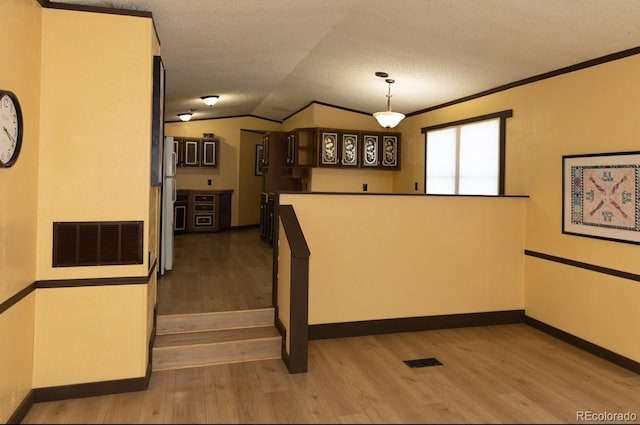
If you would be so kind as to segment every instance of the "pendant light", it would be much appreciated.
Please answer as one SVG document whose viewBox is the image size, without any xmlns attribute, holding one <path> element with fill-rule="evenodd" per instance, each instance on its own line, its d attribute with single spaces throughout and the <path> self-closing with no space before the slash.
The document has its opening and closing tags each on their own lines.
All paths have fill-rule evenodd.
<svg viewBox="0 0 640 425">
<path fill-rule="evenodd" d="M 206 104 L 209 106 L 213 106 L 219 100 L 219 96 L 215 95 L 210 95 L 206 96 L 202 96 L 201 98 L 205 104 Z"/>
<path fill-rule="evenodd" d="M 190 120 L 191 119 L 193 114 L 196 110 L 197 109 L 189 109 L 188 112 L 178 114 L 178 116 L 181 120 L 185 122 Z"/>
<path fill-rule="evenodd" d="M 390 90 L 391 84 L 396 81 L 392 79 L 386 78 L 384 81 L 388 83 L 387 106 L 387 111 L 373 113 L 373 115 L 376 119 L 380 126 L 387 128 L 393 128 L 398 125 L 401 120 L 405 118 L 405 115 L 400 113 L 391 111 L 390 101 L 391 97 Z M 381 72 L 376 72 L 376 76 L 381 77 L 388 77 L 388 74 Z"/>
</svg>

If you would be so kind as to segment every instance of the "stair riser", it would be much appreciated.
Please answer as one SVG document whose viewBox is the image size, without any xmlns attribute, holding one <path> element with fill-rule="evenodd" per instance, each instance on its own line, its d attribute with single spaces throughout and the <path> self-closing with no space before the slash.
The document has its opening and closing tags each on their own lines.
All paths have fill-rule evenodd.
<svg viewBox="0 0 640 425">
<path fill-rule="evenodd" d="M 219 364 L 280 358 L 281 354 L 281 337 L 256 340 L 238 341 L 201 345 L 153 349 L 153 370 L 166 370 Z"/>
<path fill-rule="evenodd" d="M 183 332 L 192 332 L 221 329 L 239 328 L 257 326 L 268 326 L 273 325 L 274 317 L 274 309 L 262 309 L 264 310 L 242 311 L 233 311 L 229 312 L 163 316 L 158 316 L 157 320 L 156 331 L 158 335 Z"/>
</svg>

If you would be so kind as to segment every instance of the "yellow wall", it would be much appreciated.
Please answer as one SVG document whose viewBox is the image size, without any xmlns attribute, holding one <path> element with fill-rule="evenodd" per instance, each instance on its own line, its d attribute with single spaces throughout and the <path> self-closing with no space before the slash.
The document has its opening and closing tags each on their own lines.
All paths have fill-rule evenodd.
<svg viewBox="0 0 640 425">
<path fill-rule="evenodd" d="M 146 310 L 147 290 L 146 285 L 115 285 L 72 288 L 38 289 L 36 296 L 36 322 L 33 387 L 37 388 L 141 377 L 145 375 L 148 343 L 146 336 Z"/>
<path fill-rule="evenodd" d="M 222 190 L 227 189 L 233 190 L 231 211 L 232 217 L 231 226 L 240 226 L 257 224 L 254 217 L 257 212 L 245 212 L 257 207 L 259 214 L 259 194 L 256 199 L 252 199 L 241 192 L 240 181 L 245 178 L 255 180 L 253 184 L 261 184 L 261 177 L 254 176 L 254 167 L 253 162 L 245 161 L 240 153 L 241 147 L 241 130 L 270 131 L 280 130 L 281 124 L 270 121 L 251 117 L 238 117 L 221 119 L 197 120 L 186 122 L 174 122 L 165 124 L 165 136 L 182 137 L 202 137 L 204 133 L 214 133 L 216 139 L 220 139 L 218 158 L 220 165 L 216 168 L 209 168 L 177 167 L 176 180 L 178 189 Z M 212 186 L 207 185 L 207 179 L 212 179 Z"/>
<path fill-rule="evenodd" d="M 91 267 L 52 267 L 52 221 L 80 221 L 143 220 L 147 229 L 149 208 L 152 78 L 153 67 L 151 20 L 137 17 L 48 9 L 44 9 L 42 58 L 43 62 L 41 142 L 39 176 L 38 279 L 78 278 L 114 276 L 139 276 L 147 274 L 147 254 L 142 265 Z M 144 254 L 149 250 L 148 238 L 145 233 Z"/>
<path fill-rule="evenodd" d="M 240 170 L 255 170 L 252 172 L 240 172 L 238 177 L 239 181 L 238 185 L 239 189 L 237 194 L 239 206 L 238 213 L 238 222 L 242 225 L 256 225 L 260 223 L 260 195 L 263 190 L 263 177 L 255 175 L 256 157 L 256 146 L 262 144 L 262 140 L 263 134 L 250 131 L 241 131 L 240 138 Z"/>
<path fill-rule="evenodd" d="M 37 270 L 37 280 L 112 277 L 146 277 L 157 255 L 159 191 L 150 186 L 151 129 L 151 109 L 153 70 L 153 55 L 160 53 L 151 18 L 47 9 L 43 9 L 42 20 L 41 139 L 39 168 Z M 155 273 L 147 284 L 116 285 L 46 289 L 38 289 L 36 295 L 33 388 L 141 377 L 145 376 L 155 299 Z M 143 265 L 52 268 L 52 251 L 52 221 L 121 221 L 140 220 L 144 221 Z"/>
<path fill-rule="evenodd" d="M 336 194 L 281 194 L 279 203 L 293 205 L 311 252 L 309 267 L 309 324 L 319 324 L 409 317 L 524 309 L 524 229 L 526 198 L 460 197 Z"/>
<path fill-rule="evenodd" d="M 2 51 L 3 56 L 0 72 L 0 89 L 13 91 L 18 98 L 22 109 L 24 124 L 24 134 L 21 152 L 18 160 L 12 167 L 0 170 L 0 197 L 3 201 L 3 206 L 0 210 L 0 305 L 33 283 L 36 273 L 36 247 L 38 175 L 38 155 L 40 124 L 40 107 L 39 103 L 41 66 L 41 8 L 35 0 L 2 0 L 0 4 L 0 27 L 5 35 Z M 31 389 L 33 368 L 32 363 L 34 324 L 35 297 L 32 293 L 0 314 L 0 424 L 6 422 Z"/>
<path fill-rule="evenodd" d="M 529 194 L 526 227 L 526 249 L 564 258 L 636 274 L 640 273 L 637 245 L 562 234 L 562 155 L 638 150 L 640 122 L 637 118 L 637 103 L 640 93 L 637 77 L 640 73 L 640 55 L 623 59 L 519 87 L 460 104 L 404 119 L 400 126 L 403 135 L 402 170 L 396 176 L 393 189 L 398 192 L 410 191 L 414 180 L 421 178 L 424 171 L 424 137 L 419 128 L 509 109 L 513 109 L 513 117 L 507 120 L 506 175 L 506 194 Z M 525 302 L 527 315 L 634 360 L 640 362 L 640 340 L 630 337 L 640 332 L 640 286 L 635 282 L 535 258 L 527 258 L 525 270 L 526 293 Z"/>
</svg>

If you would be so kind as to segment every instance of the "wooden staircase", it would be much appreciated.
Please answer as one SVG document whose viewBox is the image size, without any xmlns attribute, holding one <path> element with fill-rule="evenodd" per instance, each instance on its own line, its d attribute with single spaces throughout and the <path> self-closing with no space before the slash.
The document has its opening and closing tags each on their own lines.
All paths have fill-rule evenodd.
<svg viewBox="0 0 640 425">
<path fill-rule="evenodd" d="M 156 337 L 153 349 L 152 370 L 156 371 L 205 366 L 219 364 L 272 359 L 281 357 L 281 348 L 282 338 L 274 325 L 274 308 L 194 314 L 161 315 L 157 316 Z"/>
</svg>

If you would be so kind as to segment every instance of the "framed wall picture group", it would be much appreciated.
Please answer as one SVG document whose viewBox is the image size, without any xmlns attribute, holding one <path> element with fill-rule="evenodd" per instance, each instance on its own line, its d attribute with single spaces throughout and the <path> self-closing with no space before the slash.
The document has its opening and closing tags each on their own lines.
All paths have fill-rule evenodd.
<svg viewBox="0 0 640 425">
<path fill-rule="evenodd" d="M 640 151 L 579 155 L 567 155 L 562 157 L 563 171 L 563 211 L 562 233 L 636 244 L 640 244 Z"/>
</svg>

